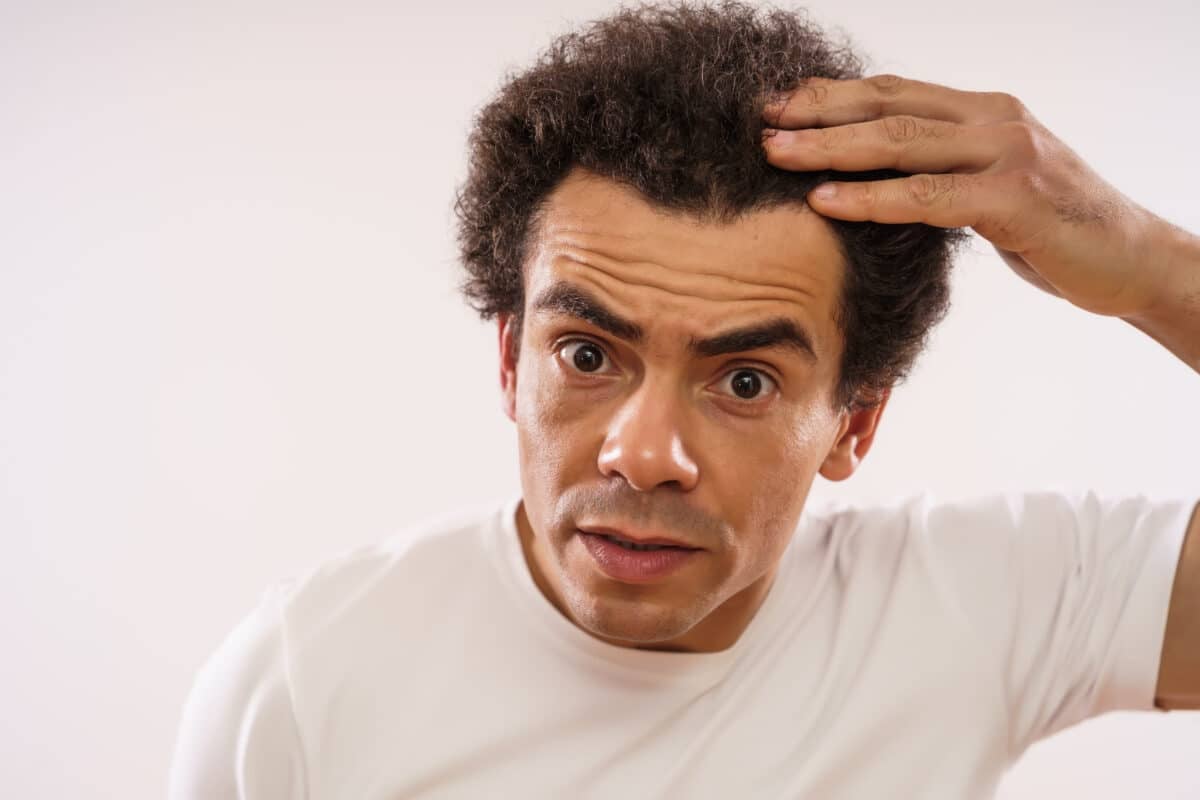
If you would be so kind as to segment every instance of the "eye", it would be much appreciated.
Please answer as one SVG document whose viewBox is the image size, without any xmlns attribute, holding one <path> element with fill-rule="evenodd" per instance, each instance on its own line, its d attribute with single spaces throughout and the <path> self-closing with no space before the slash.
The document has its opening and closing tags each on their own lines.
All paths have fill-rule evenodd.
<svg viewBox="0 0 1200 800">
<path fill-rule="evenodd" d="M 595 374 L 600 371 L 607 357 L 603 349 L 596 343 L 586 340 L 575 339 L 564 342 L 560 347 L 558 352 L 565 362 L 571 365 L 576 370 L 583 373 Z"/>
<path fill-rule="evenodd" d="M 745 368 L 739 368 L 728 373 L 721 380 L 722 387 L 728 387 L 731 394 L 738 399 L 748 401 L 760 399 L 776 389 L 778 385 L 770 376 L 760 370 Z"/>
</svg>

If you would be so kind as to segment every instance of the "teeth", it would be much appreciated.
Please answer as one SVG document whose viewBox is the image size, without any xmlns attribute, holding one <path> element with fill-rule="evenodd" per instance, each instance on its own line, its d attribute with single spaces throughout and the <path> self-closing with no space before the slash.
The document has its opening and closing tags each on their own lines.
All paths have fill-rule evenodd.
<svg viewBox="0 0 1200 800">
<path fill-rule="evenodd" d="M 672 546 L 655 545 L 651 544 L 644 545 L 623 541 L 611 536 L 605 535 L 604 538 L 617 544 L 626 549 L 640 551 L 646 551 L 666 549 Z"/>
</svg>

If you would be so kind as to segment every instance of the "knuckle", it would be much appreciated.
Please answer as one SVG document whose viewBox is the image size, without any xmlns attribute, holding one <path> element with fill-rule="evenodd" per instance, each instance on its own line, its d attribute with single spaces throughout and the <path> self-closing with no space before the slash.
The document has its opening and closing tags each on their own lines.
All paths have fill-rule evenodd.
<svg viewBox="0 0 1200 800">
<path fill-rule="evenodd" d="M 856 202 L 867 208 L 875 208 L 877 201 L 877 190 L 874 182 L 852 182 L 848 189 L 852 191 Z"/>
<path fill-rule="evenodd" d="M 888 73 L 866 77 L 865 82 L 878 93 L 885 96 L 892 96 L 900 92 L 904 86 L 905 80 L 901 77 L 897 75 Z"/>
<path fill-rule="evenodd" d="M 806 138 L 811 137 L 814 144 L 823 151 L 832 152 L 840 149 L 853 140 L 855 134 L 853 126 L 835 126 L 837 127 L 816 129 L 806 132 Z"/>
<path fill-rule="evenodd" d="M 829 86 L 818 84 L 804 83 L 801 87 L 805 93 L 808 106 L 821 107 L 827 105 L 829 94 Z"/>
<path fill-rule="evenodd" d="M 1007 92 L 995 91 L 986 93 L 999 114 L 1004 118 L 1024 120 L 1029 117 L 1028 111 L 1023 103 L 1017 97 Z"/>
<path fill-rule="evenodd" d="M 1008 149 L 1022 156 L 1028 161 L 1034 161 L 1041 155 L 1042 144 L 1039 132 L 1034 126 L 1024 121 L 1012 120 L 1000 124 Z"/>
<path fill-rule="evenodd" d="M 955 190 L 952 174 L 920 174 L 912 176 L 907 182 L 910 195 L 915 202 L 926 206 L 951 199 Z"/>
<path fill-rule="evenodd" d="M 923 128 L 923 133 L 933 139 L 942 140 L 947 140 L 960 135 L 964 129 L 962 125 L 955 123 L 940 121 L 934 121 Z"/>
<path fill-rule="evenodd" d="M 886 134 L 889 141 L 896 144 L 909 144 L 921 134 L 921 127 L 915 117 L 904 115 L 884 117 L 883 122 Z"/>
</svg>

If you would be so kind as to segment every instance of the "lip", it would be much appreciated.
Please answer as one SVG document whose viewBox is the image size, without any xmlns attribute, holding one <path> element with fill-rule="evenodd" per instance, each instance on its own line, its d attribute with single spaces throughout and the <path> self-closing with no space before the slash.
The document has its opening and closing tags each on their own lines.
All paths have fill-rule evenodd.
<svg viewBox="0 0 1200 800">
<path fill-rule="evenodd" d="M 594 534 L 601 536 L 610 536 L 641 545 L 664 545 L 678 547 L 693 550 L 701 550 L 705 548 L 679 540 L 665 537 L 653 536 L 644 533 L 604 526 L 589 526 L 577 528 L 583 533 Z"/>
<path fill-rule="evenodd" d="M 698 549 L 673 548 L 649 551 L 638 551 L 625 548 L 609 540 L 603 535 L 578 529 L 578 533 L 586 549 L 601 572 L 611 579 L 630 584 L 647 584 L 660 581 L 678 572 L 699 559 L 703 551 Z"/>
</svg>

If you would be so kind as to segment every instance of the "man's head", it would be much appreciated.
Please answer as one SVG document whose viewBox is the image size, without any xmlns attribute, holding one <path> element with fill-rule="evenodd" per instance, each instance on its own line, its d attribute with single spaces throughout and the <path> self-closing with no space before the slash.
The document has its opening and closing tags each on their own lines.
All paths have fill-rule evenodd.
<svg viewBox="0 0 1200 800">
<path fill-rule="evenodd" d="M 861 180 L 895 177 L 901 173 L 792 173 L 768 165 L 761 147 L 763 100 L 809 76 L 861 77 L 863 67 L 849 50 L 833 46 L 801 16 L 727 4 L 628 9 L 557 40 L 532 69 L 510 79 L 479 115 L 472 133 L 469 175 L 457 203 L 467 297 L 484 318 L 498 317 L 504 409 L 518 426 L 523 500 L 519 516 L 523 545 L 541 589 L 569 618 L 601 639 L 638 646 L 698 650 L 723 649 L 735 640 L 768 589 L 817 472 L 834 481 L 848 477 L 868 450 L 891 387 L 906 375 L 929 330 L 946 312 L 951 248 L 967 234 L 918 225 L 851 223 L 820 217 L 803 202 L 807 190 L 824 179 Z M 670 575 L 642 580 L 614 577 L 601 537 L 586 532 L 603 528 L 640 538 L 665 536 L 698 548 Z"/>
</svg>

